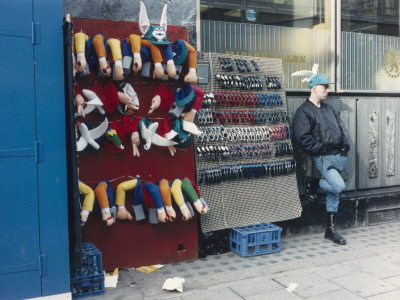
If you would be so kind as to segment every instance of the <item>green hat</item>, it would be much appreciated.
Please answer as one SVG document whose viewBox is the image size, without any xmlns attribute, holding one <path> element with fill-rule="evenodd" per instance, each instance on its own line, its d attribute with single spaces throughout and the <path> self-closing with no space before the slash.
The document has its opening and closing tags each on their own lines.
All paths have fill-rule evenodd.
<svg viewBox="0 0 400 300">
<path fill-rule="evenodd" d="M 311 88 L 317 85 L 325 85 L 334 84 L 333 82 L 329 82 L 329 81 L 326 76 L 322 74 L 318 74 L 318 75 L 313 76 L 310 80 L 308 85 L 310 89 Z"/>
<path fill-rule="evenodd" d="M 143 38 L 147 40 L 153 44 L 160 45 L 168 45 L 171 43 L 167 40 L 167 36 L 166 35 L 161 39 L 163 40 L 158 40 L 153 34 L 153 32 L 158 30 L 164 32 L 165 32 L 163 28 L 161 26 L 151 25 L 150 25 L 149 29 L 143 37 Z"/>
<path fill-rule="evenodd" d="M 172 128 L 170 128 L 178 134 L 172 139 L 173 141 L 178 143 L 179 144 L 174 146 L 177 147 L 175 148 L 182 149 L 186 147 L 191 143 L 193 135 L 190 133 L 183 130 L 183 120 L 182 118 L 178 118 L 174 122 L 173 121 Z"/>
</svg>

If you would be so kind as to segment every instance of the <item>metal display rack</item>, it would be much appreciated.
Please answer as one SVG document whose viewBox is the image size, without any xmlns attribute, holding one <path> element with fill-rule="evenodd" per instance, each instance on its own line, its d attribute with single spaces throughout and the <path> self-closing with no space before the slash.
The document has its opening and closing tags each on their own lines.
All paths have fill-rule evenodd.
<svg viewBox="0 0 400 300">
<path fill-rule="evenodd" d="M 207 202 L 210 209 L 209 213 L 201 217 L 201 225 L 203 232 L 207 232 L 240 226 L 245 226 L 268 222 L 275 222 L 300 217 L 302 209 L 298 192 L 290 133 L 287 117 L 287 105 L 283 79 L 282 60 L 276 59 L 198 52 L 198 60 L 209 61 L 209 83 L 200 86 L 206 93 L 201 111 L 197 113 L 196 124 L 204 133 L 194 140 L 196 179 L 201 195 Z"/>
</svg>

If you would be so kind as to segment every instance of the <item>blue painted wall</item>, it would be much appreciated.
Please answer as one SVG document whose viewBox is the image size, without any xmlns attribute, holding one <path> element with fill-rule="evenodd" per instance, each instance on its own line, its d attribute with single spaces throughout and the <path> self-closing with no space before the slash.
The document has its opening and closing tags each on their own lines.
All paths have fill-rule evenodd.
<svg viewBox="0 0 400 300">
<path fill-rule="evenodd" d="M 65 110 L 63 43 L 62 25 L 63 21 L 63 4 L 61 0 L 19 0 L 14 2 L 0 1 L 0 63 L 2 67 L 0 74 L 0 139 L 3 141 L 0 146 L 0 185 L 1 193 L 0 210 L 2 214 L 0 221 L 0 242 L 2 246 L 0 252 L 0 298 L 9 299 L 29 298 L 69 293 L 68 221 L 66 175 Z"/>
</svg>

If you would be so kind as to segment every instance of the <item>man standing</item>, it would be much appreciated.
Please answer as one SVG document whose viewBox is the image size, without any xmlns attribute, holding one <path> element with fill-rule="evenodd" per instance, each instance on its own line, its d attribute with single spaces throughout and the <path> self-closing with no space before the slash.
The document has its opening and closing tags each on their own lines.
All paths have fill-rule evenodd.
<svg viewBox="0 0 400 300">
<path fill-rule="evenodd" d="M 294 137 L 300 148 L 306 153 L 312 157 L 312 161 L 323 177 L 319 181 L 319 185 L 326 193 L 327 226 L 324 237 L 338 244 L 342 245 L 346 245 L 346 240 L 335 230 L 336 218 L 339 202 L 339 194 L 345 189 L 345 184 L 339 172 L 345 171 L 347 164 L 347 153 L 350 147 L 332 107 L 322 101 L 327 97 L 329 90 L 329 82 L 325 75 L 319 74 L 312 77 L 309 82 L 309 87 L 311 91 L 310 97 L 296 111 L 294 122 Z M 309 199 L 316 199 L 315 191 L 313 191 L 311 179 L 309 177 L 306 181 L 306 192 Z"/>
</svg>

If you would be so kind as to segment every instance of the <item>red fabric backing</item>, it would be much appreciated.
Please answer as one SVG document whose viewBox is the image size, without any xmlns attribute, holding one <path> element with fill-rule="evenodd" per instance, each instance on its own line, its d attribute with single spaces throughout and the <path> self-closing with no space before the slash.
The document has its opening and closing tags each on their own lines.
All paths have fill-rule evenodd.
<svg viewBox="0 0 400 300">
<path fill-rule="evenodd" d="M 185 223 L 181 218 L 179 208 L 175 205 L 177 220 L 173 223 L 152 225 L 147 220 L 140 222 L 118 221 L 110 227 L 104 226 L 99 215 L 91 214 L 86 225 L 82 230 L 82 242 L 91 242 L 102 252 L 104 270 L 111 270 L 115 268 L 128 268 L 159 263 L 167 263 L 192 259 L 198 257 L 197 224 L 197 217 Z M 118 184 L 131 178 L 127 177 L 139 175 L 141 180 L 154 182 L 164 177 L 171 181 L 175 178 L 182 179 L 186 176 L 194 179 L 194 158 L 192 145 L 182 151 L 178 149 L 176 155 L 172 157 L 167 149 L 154 146 L 147 152 L 140 146 L 140 158 L 133 158 L 130 136 L 126 135 L 125 140 L 125 149 L 117 154 L 110 153 L 104 148 L 99 152 L 93 155 L 83 153 L 78 157 L 79 173 L 79 179 L 94 189 L 98 182 L 105 179 L 109 180 L 115 191 Z M 74 32 L 82 31 L 90 37 L 100 32 L 107 38 L 127 38 L 131 33 L 140 34 L 138 23 L 118 21 L 73 18 Z M 160 81 L 142 79 L 138 74 L 128 81 L 137 93 L 140 104 L 140 109 L 136 116 L 140 118 L 147 116 L 154 90 Z M 188 40 L 187 28 L 175 26 L 168 26 L 167 35 L 170 43 L 179 38 Z M 96 126 L 105 118 L 96 111 L 85 118 Z M 161 123 L 165 113 L 155 110 L 149 117 L 154 121 Z M 113 114 L 106 114 L 109 122 L 120 120 L 125 117 L 116 110 Z M 127 191 L 126 196 L 126 208 L 131 212 L 133 191 Z M 162 81 L 170 91 L 175 92 L 176 81 Z M 89 79 L 90 82 L 103 80 L 92 74 Z M 185 251 L 177 251 L 180 244 L 184 247 Z"/>
</svg>

